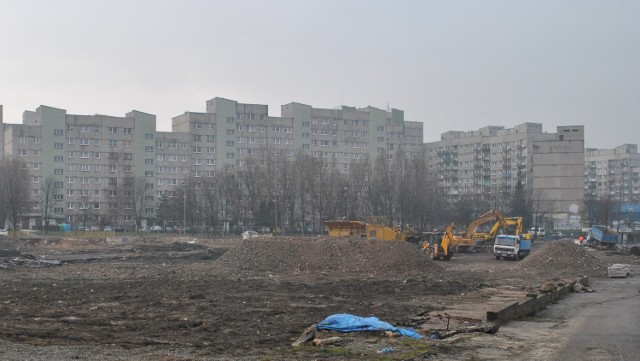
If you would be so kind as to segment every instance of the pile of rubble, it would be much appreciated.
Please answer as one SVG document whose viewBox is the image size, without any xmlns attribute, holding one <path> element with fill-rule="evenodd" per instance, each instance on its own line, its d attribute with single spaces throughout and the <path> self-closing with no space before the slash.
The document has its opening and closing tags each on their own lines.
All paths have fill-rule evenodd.
<svg viewBox="0 0 640 361">
<path fill-rule="evenodd" d="M 333 276 L 360 276 L 394 278 L 414 274 L 425 275 L 442 272 L 441 268 L 420 251 L 416 246 L 404 241 L 394 241 L 370 240 L 359 238 L 294 238 L 279 237 L 267 239 L 244 239 L 239 246 L 231 248 L 216 262 L 216 266 L 234 272 L 246 273 L 251 272 L 274 274 L 324 274 Z"/>
<path fill-rule="evenodd" d="M 592 276 L 602 276 L 607 274 L 607 265 L 583 247 L 581 247 L 570 240 L 559 240 L 547 243 L 528 257 L 521 261 L 515 268 L 520 271 L 536 272 L 538 275 L 555 276 L 559 277 L 566 276 L 570 277 L 575 276 L 587 275 Z"/>
</svg>

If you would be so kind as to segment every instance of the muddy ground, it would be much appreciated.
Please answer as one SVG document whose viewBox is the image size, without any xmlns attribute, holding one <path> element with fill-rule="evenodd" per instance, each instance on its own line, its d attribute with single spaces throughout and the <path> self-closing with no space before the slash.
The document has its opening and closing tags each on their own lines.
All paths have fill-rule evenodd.
<svg viewBox="0 0 640 361">
<path fill-rule="evenodd" d="M 297 238 L 230 239 L 158 238 L 66 239 L 14 239 L 0 238 L 0 358 L 7 360 L 37 360 L 45 357 L 52 360 L 199 360 L 398 359 L 432 359 L 436 357 L 461 357 L 472 352 L 464 343 L 441 343 L 427 340 L 429 336 L 450 329 L 483 325 L 487 308 L 510 297 L 518 298 L 551 282 L 561 283 L 581 275 L 606 277 L 606 266 L 611 263 L 639 263 L 636 258 L 604 251 L 586 251 L 568 241 L 537 246 L 530 257 L 522 261 L 498 261 L 489 253 L 457 254 L 448 262 L 432 261 L 413 244 L 398 241 L 388 242 L 357 239 Z M 427 337 L 421 340 L 386 335 L 382 332 L 341 334 L 326 331 L 318 334 L 317 338 L 342 337 L 332 346 L 292 345 L 306 328 L 335 313 L 374 316 L 400 327 L 413 328 Z"/>
</svg>

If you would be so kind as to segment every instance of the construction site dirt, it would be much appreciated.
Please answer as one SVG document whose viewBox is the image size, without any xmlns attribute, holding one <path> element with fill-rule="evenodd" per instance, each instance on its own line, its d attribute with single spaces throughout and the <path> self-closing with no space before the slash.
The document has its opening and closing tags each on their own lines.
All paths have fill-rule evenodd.
<svg viewBox="0 0 640 361">
<path fill-rule="evenodd" d="M 488 252 L 455 254 L 451 261 L 432 261 L 416 245 L 402 241 L 384 241 L 355 238 L 299 237 L 267 237 L 244 240 L 236 238 L 214 239 L 185 237 L 41 238 L 0 238 L 0 360 L 72 360 L 288 360 L 311 359 L 390 359 L 469 360 L 478 344 L 467 343 L 463 332 L 448 340 L 438 340 L 439 336 L 457 330 L 482 330 L 486 324 L 486 311 L 492 307 L 586 275 L 595 278 L 607 276 L 607 265 L 626 262 L 636 268 L 640 265 L 637 257 L 610 251 L 588 250 L 568 240 L 534 243 L 533 253 L 522 261 L 498 261 Z M 338 333 L 331 331 L 316 331 L 315 338 L 333 340 L 318 346 L 306 341 L 293 346 L 306 329 L 331 315 L 342 313 L 366 317 L 374 316 L 398 327 L 413 329 L 426 337 L 415 339 L 379 332 Z M 502 345 L 486 335 L 486 347 L 502 350 Z"/>
</svg>

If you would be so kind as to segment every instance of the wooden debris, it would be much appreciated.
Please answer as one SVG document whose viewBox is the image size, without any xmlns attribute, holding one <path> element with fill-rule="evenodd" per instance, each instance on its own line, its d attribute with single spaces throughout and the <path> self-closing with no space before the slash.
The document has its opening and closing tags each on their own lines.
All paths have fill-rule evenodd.
<svg viewBox="0 0 640 361">
<path fill-rule="evenodd" d="M 296 347 L 301 345 L 302 344 L 315 339 L 316 333 L 316 324 L 311 325 L 311 326 L 304 330 L 300 337 L 294 342 L 293 341 L 292 346 Z"/>
<path fill-rule="evenodd" d="M 314 339 L 311 343 L 315 346 L 320 346 L 333 345 L 340 342 L 343 338 L 335 336 L 337 337 L 331 337 L 323 339 Z"/>
</svg>

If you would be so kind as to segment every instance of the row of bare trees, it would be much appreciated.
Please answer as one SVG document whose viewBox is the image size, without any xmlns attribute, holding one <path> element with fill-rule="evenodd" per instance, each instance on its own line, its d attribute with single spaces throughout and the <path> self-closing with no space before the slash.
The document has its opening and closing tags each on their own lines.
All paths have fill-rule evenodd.
<svg viewBox="0 0 640 361">
<path fill-rule="evenodd" d="M 388 225 L 411 226 L 416 229 L 425 230 L 441 226 L 453 221 L 462 224 L 468 224 L 476 217 L 491 208 L 490 204 L 472 196 L 463 196 L 454 204 L 447 202 L 446 197 L 438 190 L 436 178 L 429 170 L 424 157 L 405 158 L 401 152 L 396 153 L 394 161 L 390 162 L 387 154 L 382 154 L 374 160 L 355 160 L 348 164 L 349 172 L 343 172 L 344 165 L 308 156 L 300 151 L 291 162 L 268 151 L 264 151 L 262 156 L 246 162 L 241 169 L 234 172 L 222 172 L 213 177 L 193 178 L 180 185 L 172 196 L 161 198 L 157 212 L 157 223 L 191 227 L 222 227 L 229 229 L 235 226 L 269 227 L 284 228 L 295 231 L 320 230 L 324 220 L 346 219 L 353 220 L 384 219 Z M 509 211 L 513 211 L 526 217 L 527 224 L 533 224 L 537 221 L 530 215 L 540 213 L 533 201 L 526 202 L 524 189 L 515 190 Z"/>
<path fill-rule="evenodd" d="M 491 204 L 478 195 L 463 195 L 452 205 L 439 190 L 435 176 L 426 165 L 426 157 L 405 158 L 402 152 L 395 153 L 393 163 L 385 152 L 373 160 L 365 159 L 353 160 L 348 166 L 348 172 L 333 159 L 311 157 L 299 151 L 293 159 L 274 155 L 271 150 L 265 149 L 255 159 L 249 160 L 234 172 L 219 172 L 213 177 L 190 177 L 174 191 L 158 200 L 144 178 L 126 178 L 116 185 L 118 197 L 117 203 L 127 203 L 124 212 L 120 207 L 113 208 L 114 212 L 130 214 L 139 228 L 148 216 L 147 209 L 155 208 L 155 219 L 150 219 L 148 223 L 193 227 L 231 229 L 236 226 L 285 228 L 294 231 L 321 230 L 323 221 L 336 219 L 367 220 L 372 217 L 385 220 L 388 225 L 409 226 L 421 230 L 439 227 L 453 221 L 459 224 L 469 224 L 475 217 L 491 208 Z M 0 183 L 3 190 L 0 194 L 0 219 L 7 219 L 10 225 L 17 225 L 22 214 L 37 200 L 43 225 L 47 226 L 54 215 L 54 208 L 61 206 L 61 187 L 56 186 L 56 180 L 51 174 L 43 178 L 38 200 L 30 199 L 27 179 L 29 175 L 24 164 L 14 158 L 6 158 L 1 162 Z M 514 188 L 509 209 L 502 210 L 523 216 L 528 226 L 541 223 L 533 215 L 540 216 L 543 209 L 531 195 L 527 196 L 521 183 Z M 102 215 L 105 222 L 110 217 Z"/>
</svg>

